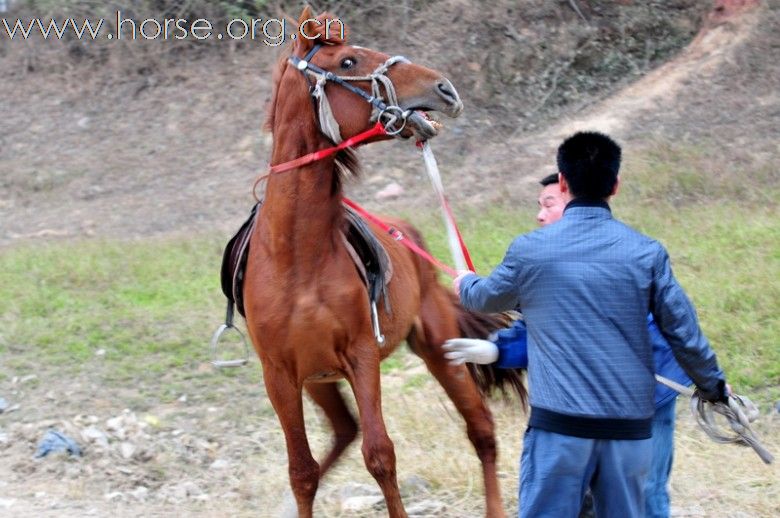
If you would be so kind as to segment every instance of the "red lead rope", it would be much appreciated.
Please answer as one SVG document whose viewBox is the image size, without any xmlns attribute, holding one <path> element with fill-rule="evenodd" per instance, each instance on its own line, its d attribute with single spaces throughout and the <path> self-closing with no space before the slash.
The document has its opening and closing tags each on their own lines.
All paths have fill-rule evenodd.
<svg viewBox="0 0 780 518">
<path fill-rule="evenodd" d="M 327 157 L 343 149 L 354 146 L 372 137 L 388 134 L 381 122 L 377 122 L 372 128 L 348 139 L 333 147 L 314 152 L 284 163 L 271 166 L 268 173 L 259 177 L 255 182 L 253 188 L 253 193 L 257 200 L 256 189 L 258 184 L 271 175 L 281 173 L 304 166 Z M 374 223 L 410 250 L 454 278 L 458 275 L 456 270 L 438 260 L 412 240 L 407 238 L 401 231 L 392 227 L 347 197 L 343 197 L 343 203 L 354 210 L 363 217 Z M 456 232 L 463 253 L 469 267 L 474 271 L 472 262 L 464 241 L 456 225 L 451 209 L 445 199 L 443 203 Z"/>
<path fill-rule="evenodd" d="M 386 131 L 381 122 L 377 122 L 373 127 L 340 143 L 336 146 L 308 154 L 288 162 L 287 162 L 270 167 L 270 174 L 279 173 L 287 171 L 320 160 L 346 148 L 351 147 L 371 137 L 381 135 L 385 135 Z"/>
<path fill-rule="evenodd" d="M 407 238 L 401 231 L 389 225 L 373 214 L 369 212 L 355 202 L 346 197 L 342 197 L 343 203 L 365 218 L 378 226 L 407 248 L 454 278 L 457 276 L 457 271 L 434 257 L 429 253 L 418 245 L 412 240 Z"/>
<path fill-rule="evenodd" d="M 346 148 L 354 146 L 372 137 L 386 134 L 386 131 L 381 122 L 377 122 L 373 127 L 346 140 L 333 147 L 310 153 L 296 159 L 280 164 L 270 166 L 269 172 L 258 177 L 253 185 L 252 192 L 257 202 L 260 201 L 256 192 L 257 186 L 264 180 L 273 174 L 282 173 L 321 160 Z"/>
</svg>

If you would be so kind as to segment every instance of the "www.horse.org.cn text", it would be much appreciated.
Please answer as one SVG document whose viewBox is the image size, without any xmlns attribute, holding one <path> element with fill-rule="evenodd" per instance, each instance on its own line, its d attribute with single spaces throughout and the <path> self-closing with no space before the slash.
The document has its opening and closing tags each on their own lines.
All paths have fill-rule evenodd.
<svg viewBox="0 0 780 518">
<path fill-rule="evenodd" d="M 226 22 L 215 23 L 207 19 L 200 18 L 193 20 L 174 18 L 134 20 L 123 16 L 118 10 L 114 19 L 109 22 L 105 18 L 87 19 L 66 18 L 43 20 L 39 18 L 23 19 L 0 19 L 0 38 L 14 40 L 27 40 L 34 37 L 56 40 L 75 37 L 80 40 L 91 41 L 103 40 L 122 41 L 150 40 L 171 41 L 191 39 L 199 41 L 218 39 L 222 40 L 253 41 L 273 47 L 279 46 L 287 41 L 303 38 L 311 40 L 327 39 L 332 35 L 344 39 L 345 28 L 340 19 L 329 19 L 324 22 L 313 18 L 297 22 L 279 18 L 259 19 L 233 19 Z"/>
</svg>

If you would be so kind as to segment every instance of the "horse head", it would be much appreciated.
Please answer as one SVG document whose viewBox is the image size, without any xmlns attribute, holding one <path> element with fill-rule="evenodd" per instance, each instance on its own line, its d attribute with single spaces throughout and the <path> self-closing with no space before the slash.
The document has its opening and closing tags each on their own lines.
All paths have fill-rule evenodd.
<svg viewBox="0 0 780 518">
<path fill-rule="evenodd" d="M 327 12 L 313 18 L 310 8 L 306 7 L 300 17 L 294 37 L 291 54 L 282 63 L 275 78 L 275 93 L 283 90 L 288 96 L 292 89 L 311 93 L 315 99 L 316 117 L 322 132 L 333 140 L 345 140 L 370 128 L 378 120 L 384 124 L 390 135 L 408 138 L 428 139 L 437 135 L 442 124 L 431 117 L 431 113 L 437 112 L 453 118 L 459 116 L 463 109 L 463 103 L 451 82 L 439 72 L 410 62 L 401 56 L 392 56 L 366 48 L 347 44 L 347 31 L 341 21 Z M 269 114 L 269 127 L 273 129 L 273 107 Z M 274 93 L 273 105 L 278 96 Z"/>
</svg>

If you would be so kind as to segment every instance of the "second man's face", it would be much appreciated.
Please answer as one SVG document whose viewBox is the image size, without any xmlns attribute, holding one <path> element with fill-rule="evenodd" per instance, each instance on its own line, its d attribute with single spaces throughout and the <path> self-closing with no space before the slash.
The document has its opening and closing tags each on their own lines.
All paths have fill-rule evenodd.
<svg viewBox="0 0 780 518">
<path fill-rule="evenodd" d="M 562 216 L 566 203 L 562 192 L 558 183 L 554 183 L 544 187 L 539 195 L 538 202 L 540 209 L 537 215 L 537 221 L 540 226 L 545 226 L 559 220 Z"/>
</svg>

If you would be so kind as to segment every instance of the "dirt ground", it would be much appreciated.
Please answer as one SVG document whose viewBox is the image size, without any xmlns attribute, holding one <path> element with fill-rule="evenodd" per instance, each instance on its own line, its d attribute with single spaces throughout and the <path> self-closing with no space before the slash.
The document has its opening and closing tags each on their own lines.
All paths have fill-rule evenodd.
<svg viewBox="0 0 780 518">
<path fill-rule="evenodd" d="M 266 163 L 271 140 L 260 131 L 269 87 L 266 71 L 276 57 L 270 52 L 233 58 L 227 69 L 207 60 L 184 64 L 151 86 L 142 75 L 102 87 L 92 78 L 23 75 L 0 81 L 0 245 L 88 236 L 133 237 L 186 234 L 192 228 L 229 234 L 242 221 L 251 202 L 250 184 Z M 20 405 L 0 413 L 0 515 L 17 517 L 138 516 L 281 516 L 286 488 L 286 458 L 276 418 L 264 394 L 256 361 L 236 375 L 225 376 L 204 365 L 192 374 L 192 385 L 175 404 L 159 405 L 152 387 L 104 386 L 99 371 L 76 379 L 62 379 L 54 369 L 43 369 L 34 377 L 16 377 L 9 371 L 0 383 L 0 395 Z M 447 123 L 447 131 L 434 142 L 451 196 L 460 207 L 507 202 L 536 190 L 536 180 L 552 169 L 552 149 L 563 134 L 594 125 L 637 147 L 658 137 L 692 143 L 704 140 L 717 145 L 737 163 L 776 165 L 780 142 L 780 61 L 766 57 L 776 55 L 780 42 L 780 4 L 771 0 L 758 9 L 725 20 L 717 19 L 680 55 L 609 97 L 563 111 L 536 129 L 496 134 L 492 108 Z M 417 509 L 415 516 L 472 517 L 483 513 L 477 463 L 454 411 L 439 388 L 429 381 L 411 391 L 404 388 L 408 378 L 423 369 L 415 359 L 404 357 L 409 369 L 383 378 L 385 390 L 394 396 L 386 405 L 387 422 L 398 453 L 399 476 L 406 504 Z M 764 467 L 749 449 L 714 445 L 697 429 L 682 402 L 678 407 L 677 454 L 672 483 L 675 516 L 780 516 L 780 473 L 777 466 Z M 348 190 L 371 207 L 392 213 L 431 202 L 417 152 L 411 144 L 387 143 L 362 151 L 366 176 Z M 359 449 L 353 447 L 319 490 L 317 516 L 385 516 L 381 502 L 373 504 L 377 489 L 363 467 Z M 508 511 L 516 510 L 517 466 L 524 416 L 515 402 L 493 402 L 502 452 L 501 481 Z M 86 445 L 82 459 L 63 457 L 32 459 L 41 434 L 53 425 Z M 780 454 L 780 414 L 766 407 L 757 430 L 776 454 Z M 324 452 L 329 439 L 316 412 L 306 409 L 315 452 Z M 373 195 L 393 181 L 404 186 L 405 195 L 380 202 Z M 478 171 L 490 171 L 491 190 L 486 190 Z M 448 482 L 458 487 L 467 479 L 469 492 L 454 492 Z M 82 81 L 95 83 L 85 97 Z M 347 509 L 363 497 L 361 511 Z"/>
<path fill-rule="evenodd" d="M 236 376 L 226 377 L 204 364 L 192 377 L 192 386 L 172 405 L 155 405 L 154 382 L 139 390 L 129 387 L 108 387 L 95 375 L 55 384 L 56 372 L 40 372 L 37 377 L 18 379 L 0 385 L 22 408 L 0 418 L 0 514 L 17 517 L 138 516 L 284 516 L 288 497 L 285 447 L 275 417 L 259 380 L 259 366 L 255 360 Z M 421 361 L 403 352 L 404 371 L 383 376 L 385 418 L 398 455 L 399 482 L 411 516 L 474 517 L 484 513 L 478 462 L 466 438 L 461 421 L 443 391 L 430 379 L 412 389 L 404 388 L 410 377 L 425 372 Z M 674 516 L 726 516 L 738 518 L 777 516 L 780 497 L 777 467 L 765 467 L 747 447 L 715 445 L 697 428 L 684 402 L 680 399 L 676 435 L 676 457 L 671 484 Z M 320 486 L 314 515 L 333 517 L 380 517 L 386 515 L 377 487 L 364 468 L 359 447 L 353 446 Z M 493 402 L 500 448 L 500 479 L 508 512 L 516 513 L 517 467 L 525 418 L 516 400 Z M 77 459 L 61 454 L 34 460 L 37 442 L 49 427 L 55 427 L 84 445 L 84 457 Z M 314 454 L 323 455 L 330 440 L 325 425 L 314 408 L 306 405 L 307 425 Z M 780 452 L 780 414 L 767 408 L 756 429 L 769 449 Z"/>
</svg>

